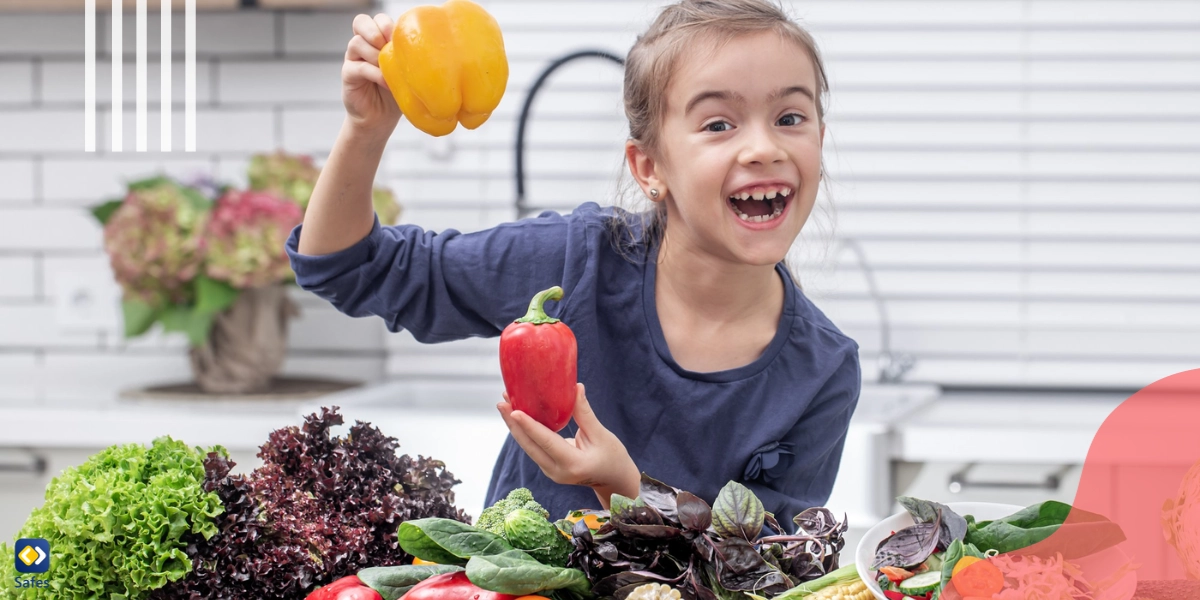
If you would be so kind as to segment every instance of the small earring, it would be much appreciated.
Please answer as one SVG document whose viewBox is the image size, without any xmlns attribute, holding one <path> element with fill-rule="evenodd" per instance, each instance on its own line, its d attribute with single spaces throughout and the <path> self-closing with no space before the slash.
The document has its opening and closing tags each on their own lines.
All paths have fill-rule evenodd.
<svg viewBox="0 0 1200 600">
<path fill-rule="evenodd" d="M 657 189 L 651 189 L 650 192 L 650 196 L 656 200 L 659 194 L 659 193 Z"/>
</svg>

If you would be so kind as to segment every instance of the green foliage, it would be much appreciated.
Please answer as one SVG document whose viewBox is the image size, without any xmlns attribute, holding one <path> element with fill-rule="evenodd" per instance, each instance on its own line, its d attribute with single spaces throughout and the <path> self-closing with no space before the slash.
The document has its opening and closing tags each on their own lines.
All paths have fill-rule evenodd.
<svg viewBox="0 0 1200 600">
<path fill-rule="evenodd" d="M 138 444 L 112 446 L 89 458 L 83 465 L 66 469 L 47 486 L 44 505 L 33 511 L 16 538 L 46 538 L 51 548 L 50 588 L 24 588 L 15 597 L 52 600 L 80 600 L 94 598 L 120 598 L 131 600 L 145 598 L 149 592 L 184 577 L 194 567 L 185 552 L 187 534 L 196 534 L 207 539 L 218 533 L 215 518 L 225 510 L 217 494 L 203 491 L 205 473 L 203 452 L 164 436 L 148 447 Z M 18 576 L 11 559 L 2 563 L 8 585 Z M 0 543 L 0 553 L 12 557 L 12 549 Z M 223 447 L 213 450 L 225 455 Z"/>
</svg>

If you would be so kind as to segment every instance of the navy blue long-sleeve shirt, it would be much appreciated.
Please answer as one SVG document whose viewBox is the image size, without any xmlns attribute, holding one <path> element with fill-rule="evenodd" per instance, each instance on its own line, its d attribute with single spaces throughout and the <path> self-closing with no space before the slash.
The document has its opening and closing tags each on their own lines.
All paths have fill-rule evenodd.
<svg viewBox="0 0 1200 600">
<path fill-rule="evenodd" d="M 624 443 L 639 470 L 712 503 L 725 483 L 733 479 L 750 487 L 785 527 L 802 509 L 825 504 L 836 477 L 847 428 L 858 398 L 861 382 L 857 345 L 806 298 L 782 264 L 776 266 L 787 292 L 777 333 L 761 356 L 746 366 L 717 372 L 691 372 L 672 360 L 655 308 L 655 247 L 646 248 L 638 261 L 616 251 L 608 223 L 617 210 L 587 203 L 565 216 L 553 212 L 473 233 L 426 231 L 416 225 L 380 226 L 378 219 L 366 239 L 330 255 L 308 256 L 296 252 L 302 226 L 296 226 L 286 244 L 298 285 L 326 299 L 346 315 L 383 317 L 390 331 L 408 330 L 418 341 L 429 343 L 499 335 L 508 324 L 525 313 L 531 296 L 556 284 L 564 287 L 563 301 L 547 303 L 547 312 L 569 324 L 578 341 L 578 374 L 598 419 Z M 489 505 L 517 487 L 527 487 L 556 520 L 572 509 L 600 507 L 594 493 L 586 487 L 555 484 L 544 475 L 509 435 L 497 459 L 487 495 Z M 573 421 L 560 434 L 573 437 L 578 428 Z"/>
</svg>

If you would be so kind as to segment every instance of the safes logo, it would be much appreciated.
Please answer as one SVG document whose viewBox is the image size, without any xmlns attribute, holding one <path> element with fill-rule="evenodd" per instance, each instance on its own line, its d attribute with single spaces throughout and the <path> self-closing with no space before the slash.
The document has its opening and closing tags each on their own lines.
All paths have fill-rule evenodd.
<svg viewBox="0 0 1200 600">
<path fill-rule="evenodd" d="M 16 570 L 21 573 L 44 573 L 48 571 L 50 566 L 50 548 L 47 540 L 39 538 L 27 538 L 18 540 L 15 546 L 15 562 Z"/>
</svg>

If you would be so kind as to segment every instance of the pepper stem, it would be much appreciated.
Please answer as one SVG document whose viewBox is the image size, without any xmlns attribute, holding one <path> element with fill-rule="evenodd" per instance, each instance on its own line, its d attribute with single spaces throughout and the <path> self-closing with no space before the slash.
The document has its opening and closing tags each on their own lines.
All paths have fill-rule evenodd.
<svg viewBox="0 0 1200 600">
<path fill-rule="evenodd" d="M 547 315 L 544 309 L 544 303 L 548 300 L 561 300 L 563 293 L 562 287 L 555 286 L 538 293 L 531 300 L 527 314 L 523 317 L 516 319 L 516 323 L 531 323 L 536 325 L 557 323 L 560 320 Z"/>
</svg>

